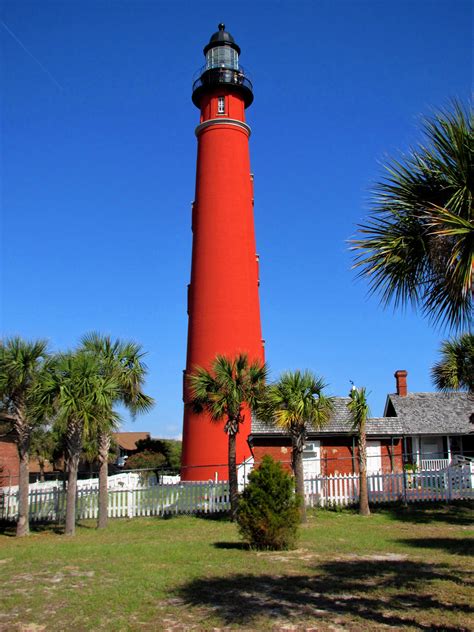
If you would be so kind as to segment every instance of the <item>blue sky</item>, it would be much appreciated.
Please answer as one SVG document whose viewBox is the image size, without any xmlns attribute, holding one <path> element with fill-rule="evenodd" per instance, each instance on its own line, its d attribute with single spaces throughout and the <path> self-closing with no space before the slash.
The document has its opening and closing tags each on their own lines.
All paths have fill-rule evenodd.
<svg viewBox="0 0 474 632">
<path fill-rule="evenodd" d="M 407 369 L 409 391 L 433 390 L 428 373 L 445 335 L 416 313 L 381 309 L 377 298 L 368 298 L 366 281 L 356 281 L 347 242 L 369 211 L 369 187 L 382 175 L 382 162 L 420 140 L 420 120 L 436 108 L 445 107 L 453 96 L 468 101 L 472 78 L 472 4 L 463 0 L 448 1 L 192 2 L 111 1 L 15 2 L 4 0 L 0 9 L 1 73 L 2 334 L 49 338 L 53 350 L 72 348 L 84 333 L 93 330 L 139 341 L 148 352 L 148 391 L 158 400 L 154 411 L 132 423 L 126 418 L 124 429 L 149 430 L 153 436 L 179 437 L 182 420 L 181 388 L 186 349 L 186 286 L 189 281 L 191 248 L 190 212 L 194 189 L 198 111 L 191 102 L 192 77 L 205 60 L 201 50 L 222 20 L 242 48 L 241 62 L 254 80 L 255 102 L 246 112 L 252 129 L 251 160 L 255 178 L 256 237 L 261 260 L 261 314 L 268 361 L 275 378 L 283 369 L 310 368 L 327 379 L 331 394 L 347 395 L 350 380 L 371 390 L 372 414 L 381 416 L 386 393 L 394 391 L 394 370 Z"/>
</svg>

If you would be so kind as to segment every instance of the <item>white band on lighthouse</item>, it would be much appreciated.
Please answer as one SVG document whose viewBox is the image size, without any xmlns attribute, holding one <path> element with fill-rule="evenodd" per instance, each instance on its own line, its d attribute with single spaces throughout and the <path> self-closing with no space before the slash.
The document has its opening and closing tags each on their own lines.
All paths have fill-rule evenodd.
<svg viewBox="0 0 474 632">
<path fill-rule="evenodd" d="M 250 138 L 251 132 L 251 128 L 245 123 L 241 121 L 235 119 L 223 118 L 217 119 L 210 119 L 202 123 L 196 127 L 195 132 L 197 137 L 205 128 L 216 125 L 228 125 L 235 126 L 241 128 L 246 131 Z"/>
</svg>

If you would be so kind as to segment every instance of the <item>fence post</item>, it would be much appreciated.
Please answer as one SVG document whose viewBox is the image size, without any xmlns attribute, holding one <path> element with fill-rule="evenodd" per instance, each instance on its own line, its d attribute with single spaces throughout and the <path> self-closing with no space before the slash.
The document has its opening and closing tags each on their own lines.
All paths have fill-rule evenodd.
<svg viewBox="0 0 474 632">
<path fill-rule="evenodd" d="M 407 505 L 407 472 L 405 468 L 403 466 L 403 503 L 406 508 Z"/>
<path fill-rule="evenodd" d="M 59 486 L 58 486 L 54 488 L 53 489 L 53 516 L 54 516 L 53 520 L 56 520 L 59 525 L 60 519 L 59 513 L 60 515 L 59 506 Z"/>
<path fill-rule="evenodd" d="M 129 519 L 134 517 L 133 496 L 133 490 L 129 488 L 127 491 L 127 516 Z"/>
<path fill-rule="evenodd" d="M 447 471 L 448 494 L 448 501 L 451 501 L 452 499 L 452 482 L 451 471 L 451 467 L 448 466 Z"/>
</svg>

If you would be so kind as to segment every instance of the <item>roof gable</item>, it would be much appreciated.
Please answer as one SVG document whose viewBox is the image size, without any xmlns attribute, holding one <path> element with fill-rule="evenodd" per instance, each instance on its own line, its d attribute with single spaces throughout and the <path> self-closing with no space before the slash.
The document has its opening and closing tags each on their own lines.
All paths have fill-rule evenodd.
<svg viewBox="0 0 474 632">
<path fill-rule="evenodd" d="M 394 394 L 388 396 L 386 411 L 388 412 L 391 406 L 394 412 L 403 425 L 406 434 L 464 434 L 474 432 L 474 398 L 472 394 L 461 392 L 436 392 L 432 393 L 409 393 L 404 397 Z"/>
</svg>

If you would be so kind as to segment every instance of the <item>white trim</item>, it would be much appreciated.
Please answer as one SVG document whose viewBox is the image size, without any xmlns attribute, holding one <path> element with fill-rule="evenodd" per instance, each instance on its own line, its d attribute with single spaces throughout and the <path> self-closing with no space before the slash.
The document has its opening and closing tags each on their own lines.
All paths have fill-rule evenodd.
<svg viewBox="0 0 474 632">
<path fill-rule="evenodd" d="M 367 467 L 367 474 L 370 474 L 382 471 L 382 465 L 381 440 L 368 440 L 366 443 Z"/>
<path fill-rule="evenodd" d="M 210 119 L 202 123 L 196 127 L 195 132 L 197 137 L 202 131 L 208 127 L 216 125 L 229 125 L 241 128 L 248 133 L 249 138 L 251 134 L 251 128 L 245 123 L 241 121 L 234 119 L 224 118 L 226 119 Z"/>
<path fill-rule="evenodd" d="M 320 475 L 321 461 L 320 444 L 320 440 L 314 440 L 305 444 L 302 457 L 303 459 L 303 469 L 305 478 L 312 478 Z"/>
</svg>

